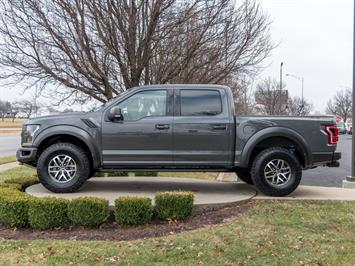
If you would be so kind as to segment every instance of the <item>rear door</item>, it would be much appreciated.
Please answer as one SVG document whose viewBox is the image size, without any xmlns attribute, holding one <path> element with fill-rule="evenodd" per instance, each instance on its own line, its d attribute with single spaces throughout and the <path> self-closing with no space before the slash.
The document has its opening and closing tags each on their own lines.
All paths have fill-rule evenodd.
<svg viewBox="0 0 355 266">
<path fill-rule="evenodd" d="M 221 88 L 199 88 L 181 88 L 175 90 L 175 110 L 173 135 L 174 155 L 174 162 L 176 166 L 186 166 L 194 168 L 200 166 L 222 167 L 230 164 L 232 157 L 232 133 L 230 117 L 228 107 L 228 99 L 225 90 Z"/>
</svg>

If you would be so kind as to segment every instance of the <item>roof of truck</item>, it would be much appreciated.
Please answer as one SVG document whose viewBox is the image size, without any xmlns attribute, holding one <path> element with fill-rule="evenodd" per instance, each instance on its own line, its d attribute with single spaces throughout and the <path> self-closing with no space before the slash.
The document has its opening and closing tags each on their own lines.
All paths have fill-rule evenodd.
<svg viewBox="0 0 355 266">
<path fill-rule="evenodd" d="M 163 87 L 168 89 L 181 88 L 187 89 L 206 88 L 218 88 L 229 89 L 229 87 L 223 85 L 211 84 L 156 84 L 152 85 L 145 85 L 137 87 L 134 88 L 150 88 Z"/>
</svg>

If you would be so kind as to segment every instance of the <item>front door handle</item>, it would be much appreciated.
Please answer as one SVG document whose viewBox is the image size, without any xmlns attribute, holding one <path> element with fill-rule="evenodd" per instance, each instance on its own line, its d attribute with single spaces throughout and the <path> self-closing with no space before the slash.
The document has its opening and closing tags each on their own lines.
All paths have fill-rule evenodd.
<svg viewBox="0 0 355 266">
<path fill-rule="evenodd" d="M 167 124 L 156 124 L 155 127 L 156 129 L 161 130 L 165 130 L 170 128 L 171 127 Z"/>
<path fill-rule="evenodd" d="M 224 124 L 216 124 L 218 125 L 213 125 L 213 129 L 216 130 L 226 130 L 227 126 Z"/>
</svg>

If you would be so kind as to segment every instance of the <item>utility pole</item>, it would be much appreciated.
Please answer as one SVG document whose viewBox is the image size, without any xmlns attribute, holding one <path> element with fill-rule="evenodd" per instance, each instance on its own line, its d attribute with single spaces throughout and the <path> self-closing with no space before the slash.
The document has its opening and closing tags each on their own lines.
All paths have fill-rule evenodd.
<svg viewBox="0 0 355 266">
<path fill-rule="evenodd" d="M 344 179 L 343 183 L 343 187 L 346 188 L 355 188 L 355 138 L 353 133 L 352 135 L 352 156 L 351 163 L 352 161 L 351 170 L 351 176 L 347 176 L 345 181 Z M 352 113 L 354 117 L 355 111 L 355 104 L 354 106 L 355 100 L 355 2 L 354 0 L 354 4 L 353 27 L 353 72 L 352 91 Z"/>
<path fill-rule="evenodd" d="M 282 104 L 282 72 L 283 64 L 285 63 L 281 62 L 280 67 L 280 85 L 279 100 L 280 104 L 279 109 L 279 113 L 281 116 Z"/>
</svg>

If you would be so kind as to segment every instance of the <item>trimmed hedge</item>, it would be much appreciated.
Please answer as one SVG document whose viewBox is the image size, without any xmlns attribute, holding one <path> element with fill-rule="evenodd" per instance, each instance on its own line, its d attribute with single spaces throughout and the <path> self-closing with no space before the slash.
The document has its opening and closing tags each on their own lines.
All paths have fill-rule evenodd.
<svg viewBox="0 0 355 266">
<path fill-rule="evenodd" d="M 29 176 L 27 177 L 21 177 L 11 178 L 4 181 L 4 184 L 17 184 L 21 186 L 21 190 L 23 191 L 28 187 L 35 184 L 39 183 L 39 181 L 37 177 L 35 176 Z"/>
<path fill-rule="evenodd" d="M 63 199 L 59 198 L 47 197 L 41 198 L 36 198 L 30 202 L 28 212 L 28 216 L 29 224 L 32 228 L 37 229 L 43 230 L 48 229 L 59 227 L 63 227 L 69 224 L 69 220 L 67 214 L 68 200 Z"/>
<path fill-rule="evenodd" d="M 153 212 L 152 203 L 150 198 L 130 196 L 131 197 L 121 197 L 115 200 L 115 218 L 118 224 L 123 225 L 137 225 L 149 223 L 151 220 Z"/>
<path fill-rule="evenodd" d="M 162 220 L 181 220 L 185 219 L 191 215 L 193 207 L 194 200 L 194 196 L 193 192 L 185 191 L 172 191 L 170 192 L 160 192 L 156 193 L 155 200 L 155 210 L 158 218 Z"/>
<path fill-rule="evenodd" d="M 6 225 L 13 227 L 25 227 L 28 223 L 28 215 L 29 203 L 34 198 L 21 192 L 13 188 L 7 187 L 9 188 L 3 187 L 0 190 L 0 223 Z"/>
<path fill-rule="evenodd" d="M 82 197 L 71 200 L 68 206 L 68 216 L 70 220 L 76 224 L 86 226 L 97 226 L 107 221 L 110 214 L 109 205 L 108 200 L 102 198 L 92 197 Z"/>
<path fill-rule="evenodd" d="M 141 177 L 146 176 L 156 177 L 158 176 L 158 172 L 135 172 L 134 175 L 140 177 L 138 176 L 143 176 Z"/>
<path fill-rule="evenodd" d="M 0 183 L 0 188 L 7 188 L 12 189 L 16 191 L 20 191 L 22 190 L 22 186 L 21 184 L 9 183 Z"/>
</svg>

